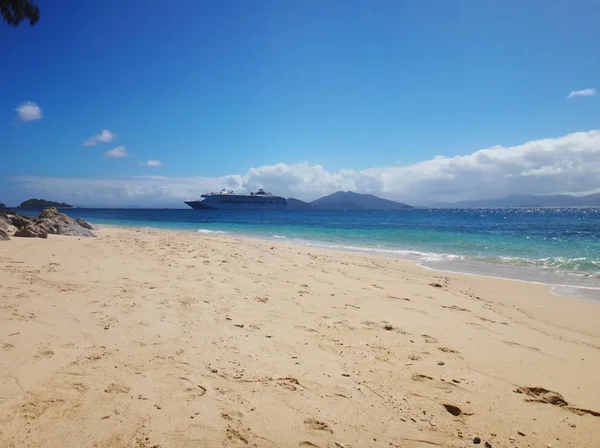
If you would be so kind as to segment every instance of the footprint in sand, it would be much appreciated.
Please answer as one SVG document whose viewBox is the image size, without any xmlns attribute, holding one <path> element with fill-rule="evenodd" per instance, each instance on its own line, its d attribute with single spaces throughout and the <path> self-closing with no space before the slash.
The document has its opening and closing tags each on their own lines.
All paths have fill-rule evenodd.
<svg viewBox="0 0 600 448">
<path fill-rule="evenodd" d="M 492 319 L 487 318 L 482 316 L 476 316 L 478 319 L 484 322 L 488 322 L 491 323 L 496 324 L 496 323 L 504 325 L 508 325 L 508 323 L 506 322 L 499 322 Z"/>
<path fill-rule="evenodd" d="M 470 310 L 468 309 L 459 307 L 455 305 L 448 306 L 442 305 L 442 308 L 458 311 L 465 312 L 470 312 Z"/>
<path fill-rule="evenodd" d="M 433 378 L 429 376 L 422 374 L 418 374 L 416 373 L 412 375 L 412 380 L 414 381 L 418 381 L 433 380 Z"/>
<path fill-rule="evenodd" d="M 50 358 L 54 356 L 55 354 L 55 352 L 53 350 L 49 349 L 40 349 L 34 357 L 35 359 L 46 358 Z"/>
<path fill-rule="evenodd" d="M 455 354 L 459 353 L 458 351 L 444 346 L 440 347 L 438 347 L 438 351 L 439 350 L 445 353 L 450 353 Z"/>
<path fill-rule="evenodd" d="M 187 401 L 192 401 L 205 395 L 207 391 L 205 387 L 199 384 L 195 384 L 194 382 L 189 379 L 185 377 L 178 378 L 186 383 L 184 390 L 188 396 Z"/>
<path fill-rule="evenodd" d="M 437 339 L 429 335 L 425 334 L 422 335 L 422 336 L 424 339 L 425 343 L 437 343 L 438 341 Z"/>
<path fill-rule="evenodd" d="M 295 378 L 291 377 L 287 377 L 285 378 L 278 378 L 277 382 L 280 386 L 287 389 L 291 391 L 296 391 L 300 385 L 299 381 Z"/>
<path fill-rule="evenodd" d="M 206 390 L 203 386 L 199 385 L 195 386 L 197 387 L 189 386 L 184 389 L 185 391 L 188 395 L 188 401 L 192 401 L 197 398 L 204 396 L 206 394 Z"/>
<path fill-rule="evenodd" d="M 186 307 L 190 306 L 196 303 L 197 301 L 198 300 L 192 297 L 178 297 L 177 299 L 180 305 Z"/>
<path fill-rule="evenodd" d="M 240 442 L 244 444 L 244 445 L 248 445 L 249 443 L 248 439 L 237 429 L 231 426 L 228 426 L 226 432 L 227 441 L 231 443 L 232 442 Z"/>
<path fill-rule="evenodd" d="M 76 390 L 76 391 L 81 393 L 85 392 L 90 388 L 83 383 L 79 382 L 74 382 L 69 384 L 65 387 L 72 389 Z"/>
<path fill-rule="evenodd" d="M 387 331 L 393 331 L 397 333 L 405 335 L 409 333 L 400 328 L 393 325 L 387 321 L 383 321 L 382 324 L 382 328 Z"/>
<path fill-rule="evenodd" d="M 408 301 L 412 301 L 408 298 L 404 297 L 400 297 L 389 295 L 388 295 L 385 297 L 389 299 L 399 300 Z"/>
<path fill-rule="evenodd" d="M 326 432 L 333 433 L 333 431 L 329 426 L 328 424 L 322 421 L 311 418 L 308 418 L 304 420 L 304 426 L 309 430 L 323 431 Z"/>
<path fill-rule="evenodd" d="M 125 394 L 129 392 L 130 388 L 127 386 L 115 383 L 110 383 L 104 390 L 105 393 L 114 394 Z"/>
<path fill-rule="evenodd" d="M 561 394 L 541 387 L 525 387 L 519 386 L 514 391 L 515 393 L 524 394 L 530 397 L 525 400 L 531 402 L 546 403 L 565 408 L 578 415 L 590 415 L 596 417 L 600 417 L 600 412 L 571 406 L 569 404 Z"/>
<path fill-rule="evenodd" d="M 514 391 L 515 393 L 524 394 L 530 397 L 527 401 L 536 402 L 546 403 L 555 405 L 560 406 L 567 406 L 568 404 L 564 398 L 560 393 L 554 392 L 541 387 L 517 387 Z"/>
<path fill-rule="evenodd" d="M 235 410 L 229 410 L 226 412 L 221 412 L 221 418 L 228 421 L 234 421 L 240 423 L 244 415 L 242 412 Z"/>
</svg>

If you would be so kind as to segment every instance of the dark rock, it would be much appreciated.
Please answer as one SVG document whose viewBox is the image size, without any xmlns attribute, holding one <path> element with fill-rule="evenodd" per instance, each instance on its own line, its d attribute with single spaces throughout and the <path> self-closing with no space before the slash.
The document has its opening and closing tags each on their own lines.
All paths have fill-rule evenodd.
<svg viewBox="0 0 600 448">
<path fill-rule="evenodd" d="M 462 414 L 462 410 L 457 406 L 450 404 L 443 404 L 444 408 L 451 414 L 455 416 L 458 416 Z"/>
<path fill-rule="evenodd" d="M 11 211 L 7 210 L 0 210 L 0 241 L 5 241 L 10 239 L 10 235 L 14 229 L 12 225 L 12 221 L 15 215 L 15 213 Z"/>
<path fill-rule="evenodd" d="M 9 239 L 8 231 L 10 223 L 7 216 L 3 215 L 0 215 L 0 241 L 5 241 Z"/>
<path fill-rule="evenodd" d="M 90 231 L 91 225 L 83 220 L 80 221 L 89 227 L 83 226 L 75 220 L 60 212 L 55 208 L 49 208 L 42 211 L 37 219 L 17 214 L 9 215 L 3 211 L 0 215 L 6 218 L 7 222 L 17 228 L 16 237 L 32 237 L 47 238 L 48 234 L 66 235 L 69 236 L 91 237 L 96 236 Z"/>
<path fill-rule="evenodd" d="M 93 226 L 82 218 L 76 218 L 75 221 L 81 226 L 87 229 L 91 230 L 95 230 L 94 226 Z"/>
<path fill-rule="evenodd" d="M 40 213 L 39 218 L 42 219 L 47 219 L 59 217 L 60 213 L 57 208 L 53 207 L 48 207 L 50 208 L 46 208 Z"/>
<path fill-rule="evenodd" d="M 16 237 L 42 238 L 47 238 L 48 234 L 45 230 L 35 224 L 31 223 L 26 226 L 18 228 L 14 235 Z"/>
<path fill-rule="evenodd" d="M 16 227 L 19 228 L 23 228 L 34 224 L 33 219 L 29 217 L 21 215 L 16 214 L 12 216 L 11 220 L 11 224 Z"/>
<path fill-rule="evenodd" d="M 474 445 L 475 444 L 479 444 L 481 443 L 481 439 L 479 437 L 475 437 L 473 440 Z"/>
<path fill-rule="evenodd" d="M 12 219 L 16 214 L 17 213 L 11 210 L 6 209 L 4 210 L 0 210 L 0 215 L 5 217 L 8 221 L 11 221 Z"/>
<path fill-rule="evenodd" d="M 485 443 L 484 447 L 487 448 L 492 448 L 492 446 L 489 442 L 485 442 Z"/>
<path fill-rule="evenodd" d="M 70 236 L 91 237 L 95 236 L 90 229 L 82 226 L 75 220 L 64 214 L 59 212 L 56 208 L 47 208 L 41 212 L 36 221 L 37 225 L 49 234 L 65 235 Z"/>
</svg>

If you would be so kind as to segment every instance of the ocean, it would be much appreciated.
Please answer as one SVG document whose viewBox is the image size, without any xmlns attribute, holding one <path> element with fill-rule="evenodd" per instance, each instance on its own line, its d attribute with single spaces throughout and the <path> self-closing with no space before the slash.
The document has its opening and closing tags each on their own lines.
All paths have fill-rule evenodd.
<svg viewBox="0 0 600 448">
<path fill-rule="evenodd" d="M 389 211 L 223 211 L 180 209 L 72 209 L 63 211 L 73 217 L 81 217 L 95 224 L 159 228 L 205 233 L 218 233 L 281 241 L 309 247 L 321 247 L 410 259 L 427 268 L 536 282 L 552 285 L 555 293 L 600 301 L 600 208 L 577 208 L 447 209 L 421 209 Z"/>
</svg>

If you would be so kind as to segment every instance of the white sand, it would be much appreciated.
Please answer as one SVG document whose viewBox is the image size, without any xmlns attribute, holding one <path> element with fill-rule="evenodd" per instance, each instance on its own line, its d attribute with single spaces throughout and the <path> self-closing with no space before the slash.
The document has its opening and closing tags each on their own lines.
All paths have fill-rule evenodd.
<svg viewBox="0 0 600 448">
<path fill-rule="evenodd" d="M 96 239 L 50 236 L 48 240 L 18 239 L 0 243 L 0 447 L 21 447 L 469 447 L 476 436 L 495 447 L 600 447 L 600 417 L 584 410 L 600 411 L 600 304 L 555 296 L 542 285 L 424 270 L 406 261 L 265 242 L 178 232 L 103 228 Z M 537 387 L 561 393 L 568 406 L 555 394 L 534 390 L 530 394 L 514 392 L 520 387 Z M 443 405 L 455 405 L 460 415 L 451 415 Z"/>
</svg>

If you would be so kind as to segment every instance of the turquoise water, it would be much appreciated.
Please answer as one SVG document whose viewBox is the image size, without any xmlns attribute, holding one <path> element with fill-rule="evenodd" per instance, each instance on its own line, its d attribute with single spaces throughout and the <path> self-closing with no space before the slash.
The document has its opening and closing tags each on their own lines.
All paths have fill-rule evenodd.
<svg viewBox="0 0 600 448">
<path fill-rule="evenodd" d="M 318 246 L 408 258 L 431 268 L 512 278 L 566 286 L 587 290 L 584 295 L 600 298 L 594 291 L 600 291 L 600 208 L 517 208 L 513 209 L 462 209 L 440 210 L 433 209 L 392 211 L 282 211 L 278 212 L 246 211 L 101 209 L 74 209 L 66 212 L 73 216 L 80 216 L 93 223 L 174 229 L 208 233 L 219 232 L 286 241 L 307 246 Z"/>
</svg>

